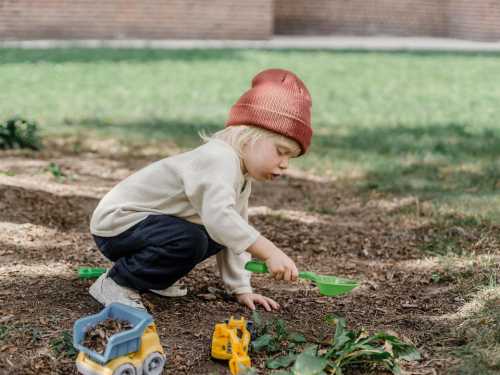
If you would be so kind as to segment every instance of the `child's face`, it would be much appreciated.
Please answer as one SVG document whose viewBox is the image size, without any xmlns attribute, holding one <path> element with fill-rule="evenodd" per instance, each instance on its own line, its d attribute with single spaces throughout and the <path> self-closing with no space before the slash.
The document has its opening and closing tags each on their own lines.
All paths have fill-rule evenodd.
<svg viewBox="0 0 500 375">
<path fill-rule="evenodd" d="M 289 159 L 295 156 L 287 146 L 274 139 L 262 137 L 252 144 L 245 145 L 243 149 L 243 158 L 244 172 L 248 172 L 251 177 L 258 181 L 271 180 L 280 176 L 288 167 Z"/>
</svg>

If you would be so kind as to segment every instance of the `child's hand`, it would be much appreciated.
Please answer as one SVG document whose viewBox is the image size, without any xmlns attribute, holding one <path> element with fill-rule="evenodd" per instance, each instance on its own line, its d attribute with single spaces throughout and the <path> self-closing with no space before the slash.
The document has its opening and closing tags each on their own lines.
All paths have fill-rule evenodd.
<svg viewBox="0 0 500 375">
<path fill-rule="evenodd" d="M 251 293 L 244 293 L 235 295 L 236 300 L 241 304 L 246 306 L 250 308 L 251 310 L 255 310 L 256 308 L 255 304 L 259 304 L 263 306 L 266 311 L 277 310 L 281 307 L 277 302 L 272 299 L 259 294 Z"/>
<path fill-rule="evenodd" d="M 265 261 L 269 271 L 276 280 L 296 281 L 298 276 L 298 270 L 294 262 L 284 253 L 281 250 L 277 249 L 278 251 L 273 252 L 273 254 Z"/>
<path fill-rule="evenodd" d="M 296 281 L 298 274 L 297 268 L 294 262 L 281 250 L 265 237 L 261 236 L 247 250 L 255 257 L 265 261 L 269 271 L 276 280 Z"/>
</svg>

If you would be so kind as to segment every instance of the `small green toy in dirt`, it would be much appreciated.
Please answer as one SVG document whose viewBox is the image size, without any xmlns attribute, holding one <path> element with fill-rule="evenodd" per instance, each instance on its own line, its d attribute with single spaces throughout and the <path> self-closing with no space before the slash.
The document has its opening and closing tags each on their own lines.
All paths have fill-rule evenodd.
<svg viewBox="0 0 500 375">
<path fill-rule="evenodd" d="M 97 278 L 101 275 L 107 271 L 107 269 L 106 268 L 96 267 L 80 267 L 78 270 L 78 275 L 80 279 L 90 279 Z"/>
<path fill-rule="evenodd" d="M 301 271 L 299 274 L 299 278 L 309 280 L 313 282 L 318 286 L 320 294 L 327 296 L 334 296 L 347 293 L 359 285 L 356 281 L 332 276 L 319 275 L 313 272 Z M 248 261 L 245 266 L 246 270 L 257 273 L 267 273 L 268 271 L 266 264 L 264 262 L 256 261 Z"/>
</svg>

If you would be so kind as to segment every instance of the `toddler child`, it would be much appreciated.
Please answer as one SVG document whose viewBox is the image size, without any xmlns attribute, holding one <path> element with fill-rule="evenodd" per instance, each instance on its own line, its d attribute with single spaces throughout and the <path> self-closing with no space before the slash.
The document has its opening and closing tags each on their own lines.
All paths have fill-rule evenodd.
<svg viewBox="0 0 500 375">
<path fill-rule="evenodd" d="M 248 223 L 248 203 L 252 180 L 271 180 L 285 173 L 290 158 L 304 154 L 309 147 L 312 135 L 311 120 L 311 97 L 304 83 L 292 72 L 280 69 L 268 69 L 257 74 L 252 81 L 252 86 L 232 107 L 224 129 L 205 139 L 204 144 L 192 150 L 157 161 L 138 171 L 119 183 L 102 198 L 92 215 L 90 228 L 100 252 L 114 263 L 112 268 L 96 280 L 88 291 L 96 300 L 105 305 L 117 302 L 144 309 L 139 292 L 151 292 L 164 296 L 180 296 L 187 292 L 176 282 L 209 256 L 216 255 L 219 270 L 226 288 L 238 302 L 254 310 L 257 303 L 269 311 L 280 307 L 273 299 L 254 293 L 250 284 L 250 273 L 243 267 L 252 256 L 265 261 L 273 278 L 294 282 L 299 274 L 294 262 L 281 250 Z"/>
</svg>

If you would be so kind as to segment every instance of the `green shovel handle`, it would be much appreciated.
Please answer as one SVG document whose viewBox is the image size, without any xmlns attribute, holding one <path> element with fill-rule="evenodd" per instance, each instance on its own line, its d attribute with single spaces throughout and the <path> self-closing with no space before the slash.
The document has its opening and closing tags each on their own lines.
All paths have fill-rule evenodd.
<svg viewBox="0 0 500 375">
<path fill-rule="evenodd" d="M 264 262 L 260 261 L 250 261 L 245 264 L 245 269 L 252 272 L 257 273 L 267 273 L 268 271 L 267 265 Z M 317 276 L 314 272 L 302 271 L 300 271 L 298 277 L 304 279 L 314 281 L 316 280 L 316 276 Z"/>
<path fill-rule="evenodd" d="M 268 271 L 267 265 L 264 262 L 260 261 L 248 261 L 245 265 L 245 269 L 252 272 L 257 273 L 267 273 Z"/>
<path fill-rule="evenodd" d="M 107 269 L 106 268 L 96 267 L 80 267 L 78 270 L 78 274 L 80 279 L 88 279 L 97 278 L 101 275 L 107 271 Z"/>
</svg>

